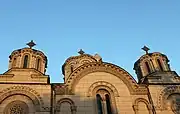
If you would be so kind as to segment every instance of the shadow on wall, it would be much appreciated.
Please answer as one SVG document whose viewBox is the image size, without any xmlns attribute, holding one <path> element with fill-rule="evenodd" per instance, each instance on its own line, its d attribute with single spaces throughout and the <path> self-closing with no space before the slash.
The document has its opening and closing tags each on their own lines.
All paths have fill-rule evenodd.
<svg viewBox="0 0 180 114">
<path fill-rule="evenodd" d="M 52 108 L 52 114 L 105 114 L 103 113 L 110 114 L 117 114 L 116 107 L 113 106 L 115 106 L 115 102 L 112 103 L 112 99 L 109 93 L 109 92 L 104 89 L 98 90 L 96 95 L 94 96 L 90 96 L 86 94 L 82 95 L 78 95 L 78 94 L 75 95 L 62 84 L 52 84 L 53 91 L 52 95 L 53 95 L 52 103 L 53 101 Z"/>
</svg>

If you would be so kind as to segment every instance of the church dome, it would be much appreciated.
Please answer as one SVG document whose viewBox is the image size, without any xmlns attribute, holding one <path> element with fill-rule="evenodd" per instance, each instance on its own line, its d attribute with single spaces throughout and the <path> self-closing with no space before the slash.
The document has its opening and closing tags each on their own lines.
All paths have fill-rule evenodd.
<svg viewBox="0 0 180 114">
<path fill-rule="evenodd" d="M 30 47 L 26 47 L 21 49 L 14 50 L 9 57 L 9 69 L 16 68 L 20 68 L 24 69 L 29 68 L 33 68 L 44 74 L 46 70 L 47 66 L 47 58 L 44 53 L 38 50 L 34 49 L 31 48 L 35 45 L 37 45 L 32 41 L 27 44 Z"/>
<path fill-rule="evenodd" d="M 65 77 L 65 81 L 66 79 L 75 69 L 84 64 L 86 64 L 94 62 L 98 62 L 102 61 L 102 58 L 97 54 L 96 54 L 93 56 L 89 54 L 85 54 L 84 51 L 80 50 L 78 53 L 80 54 L 77 56 L 72 56 L 68 58 L 65 62 L 62 67 L 62 72 Z"/>
<path fill-rule="evenodd" d="M 135 70 L 138 77 L 139 81 L 144 77 L 145 77 L 154 72 L 157 72 L 170 71 L 170 67 L 168 63 L 169 61 L 166 55 L 163 54 L 159 52 L 148 53 L 149 48 L 145 46 L 142 48 L 145 52 L 146 50 L 146 54 L 142 55 L 135 63 L 134 66 L 134 70 Z"/>
</svg>

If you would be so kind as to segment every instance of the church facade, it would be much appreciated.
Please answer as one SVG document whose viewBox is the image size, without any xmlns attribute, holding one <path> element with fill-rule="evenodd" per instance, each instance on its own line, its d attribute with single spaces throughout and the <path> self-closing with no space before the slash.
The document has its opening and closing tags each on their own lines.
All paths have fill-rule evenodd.
<svg viewBox="0 0 180 114">
<path fill-rule="evenodd" d="M 0 75 L 0 114 L 180 114 L 180 78 L 175 71 L 171 71 L 167 56 L 159 52 L 148 53 L 148 48 L 146 47 L 142 48 L 147 52 L 143 55 L 134 63 L 134 69 L 138 78 L 138 82 L 124 69 L 114 64 L 105 62 L 102 59 L 98 54 L 92 55 L 86 54 L 81 50 L 78 56 L 69 57 L 62 66 L 62 72 L 64 76 L 64 83 L 50 83 L 50 76 L 46 75 L 47 61 L 46 55 L 42 52 L 32 48 L 35 44 L 32 40 L 27 47 L 13 51 L 9 57 L 9 70 Z"/>
</svg>

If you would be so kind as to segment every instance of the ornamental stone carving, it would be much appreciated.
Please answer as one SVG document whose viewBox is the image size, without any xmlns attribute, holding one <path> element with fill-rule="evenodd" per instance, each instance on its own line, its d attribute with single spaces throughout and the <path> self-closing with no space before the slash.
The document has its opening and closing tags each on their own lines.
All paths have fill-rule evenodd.
<svg viewBox="0 0 180 114">
<path fill-rule="evenodd" d="M 162 90 L 160 93 L 157 102 L 158 100 L 158 107 L 156 107 L 162 110 L 166 110 L 170 107 L 166 106 L 168 105 L 167 100 L 169 96 L 176 93 L 176 94 L 180 94 L 180 86 L 172 85 L 174 86 L 169 86 Z"/>
<path fill-rule="evenodd" d="M 29 109 L 28 105 L 24 102 L 17 100 L 15 101 L 14 101 L 10 103 L 6 106 L 4 110 L 4 114 L 28 114 L 29 110 Z"/>
<path fill-rule="evenodd" d="M 56 112 L 60 112 L 60 110 L 62 103 L 66 102 L 70 104 L 71 114 L 75 114 L 77 109 L 77 107 L 76 107 L 74 102 L 69 98 L 64 98 L 60 99 L 57 103 L 57 105 L 55 111 Z"/>
<path fill-rule="evenodd" d="M 133 107 L 134 112 L 135 110 L 135 114 L 138 114 L 138 109 L 139 111 L 138 107 L 138 103 L 141 102 L 145 103 L 147 108 L 149 112 L 149 114 L 152 114 L 152 105 L 150 104 L 149 103 L 146 99 L 142 98 L 137 98 L 134 102 L 132 107 Z"/>
<path fill-rule="evenodd" d="M 88 94 L 88 96 L 93 96 L 93 91 L 96 90 L 97 87 L 101 89 L 104 89 L 108 91 L 113 93 L 115 97 L 118 97 L 119 95 L 117 89 L 111 84 L 107 82 L 103 81 L 99 81 L 94 83 L 89 87 L 89 88 L 87 92 Z"/>
<path fill-rule="evenodd" d="M 30 87 L 22 86 L 13 86 L 8 88 L 7 88 L 0 92 L 0 104 L 8 97 L 10 96 L 19 94 L 24 95 L 30 98 L 35 106 L 37 111 L 40 111 L 41 106 L 45 105 L 44 104 L 43 100 L 38 92 L 37 92 L 31 88 Z"/>
<path fill-rule="evenodd" d="M 74 88 L 77 82 L 84 76 L 90 73 L 95 72 L 106 72 L 114 75 L 115 76 L 116 76 L 122 80 L 127 86 L 131 94 L 147 94 L 147 89 L 146 87 L 142 85 L 138 85 L 137 83 L 131 75 L 123 69 L 115 65 L 108 63 L 102 62 L 104 63 L 96 63 L 98 62 L 95 63 L 85 64 L 79 67 L 72 73 L 71 74 L 67 80 L 66 83 L 73 92 L 74 90 Z"/>
</svg>

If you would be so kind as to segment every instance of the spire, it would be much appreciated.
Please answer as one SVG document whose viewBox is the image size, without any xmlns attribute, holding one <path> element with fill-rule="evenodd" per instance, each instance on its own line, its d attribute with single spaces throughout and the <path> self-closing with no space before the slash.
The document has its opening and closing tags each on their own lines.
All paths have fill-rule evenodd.
<svg viewBox="0 0 180 114">
<path fill-rule="evenodd" d="M 36 45 L 33 41 L 32 39 L 30 42 L 25 45 L 27 45 L 31 48 L 35 46 Z"/>
<path fill-rule="evenodd" d="M 81 55 L 85 53 L 81 48 L 80 51 L 78 53 Z"/>
<path fill-rule="evenodd" d="M 150 49 L 148 47 L 144 46 L 143 48 L 140 48 L 146 52 L 147 55 L 148 53 L 148 52 Z"/>
</svg>

